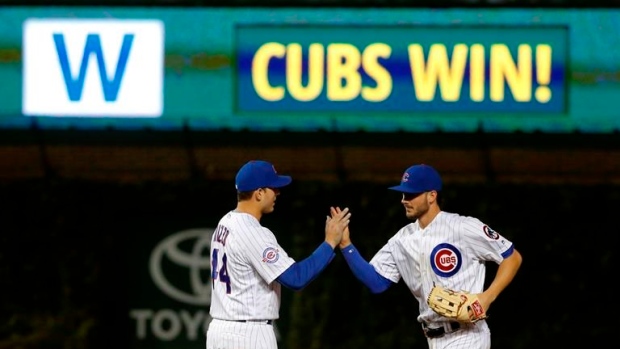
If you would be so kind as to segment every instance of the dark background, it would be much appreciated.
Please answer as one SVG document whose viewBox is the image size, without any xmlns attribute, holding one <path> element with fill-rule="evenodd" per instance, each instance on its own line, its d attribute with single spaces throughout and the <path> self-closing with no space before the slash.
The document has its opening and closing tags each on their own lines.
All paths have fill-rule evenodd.
<svg viewBox="0 0 620 349">
<path fill-rule="evenodd" d="M 398 193 L 385 189 L 399 181 L 402 171 L 412 163 L 434 163 L 445 176 L 445 210 L 477 217 L 514 242 L 525 258 L 517 278 L 491 307 L 489 320 L 494 348 L 539 348 L 598 345 L 614 339 L 612 292 L 615 272 L 617 213 L 620 203 L 620 191 L 617 155 L 620 143 L 591 136 L 567 135 L 561 142 L 550 136 L 513 135 L 509 141 L 478 144 L 473 136 L 392 134 L 395 146 L 378 146 L 383 136 L 368 134 L 349 136 L 344 145 L 328 140 L 326 135 L 293 136 L 272 134 L 231 134 L 220 148 L 211 148 L 214 136 L 198 135 L 193 151 L 226 155 L 215 162 L 198 157 L 194 166 L 186 165 L 183 179 L 177 179 L 178 169 L 160 164 L 179 162 L 169 152 L 189 150 L 169 140 L 170 134 L 155 142 L 149 132 L 145 140 L 130 142 L 117 135 L 113 147 L 103 134 L 81 141 L 65 136 L 73 145 L 50 141 L 38 147 L 42 160 L 31 163 L 37 169 L 46 169 L 37 177 L 4 179 L 0 185 L 0 219 L 4 231 L 0 235 L 0 348 L 128 348 L 125 288 L 127 262 L 122 256 L 127 244 L 140 245 L 135 222 L 153 221 L 188 228 L 215 225 L 219 217 L 235 206 L 234 175 L 239 166 L 253 157 L 274 161 L 280 173 L 293 175 L 294 182 L 281 193 L 275 213 L 264 217 L 263 224 L 274 231 L 289 254 L 300 261 L 322 242 L 324 218 L 330 205 L 349 206 L 353 213 L 351 228 L 354 243 L 368 260 L 401 227 L 407 223 Z M 283 337 L 282 348 L 390 348 L 425 347 L 425 341 L 416 322 L 417 304 L 402 283 L 377 296 L 369 293 L 352 275 L 339 255 L 318 279 L 299 293 L 284 289 L 279 328 Z M 454 160 L 450 137 L 459 141 L 461 153 L 474 159 L 481 153 L 498 153 L 501 160 L 513 154 L 510 144 L 521 144 L 522 154 L 508 160 L 516 166 L 502 170 L 492 155 L 486 166 L 467 172 L 466 159 Z M 546 169 L 539 177 L 543 153 L 562 154 L 586 165 Z M 121 155 L 105 160 L 96 156 L 121 153 L 139 155 L 140 167 L 128 167 Z M 588 164 L 602 151 L 611 163 Z M 341 162 L 331 162 L 328 152 L 341 153 Z M 376 165 L 392 164 L 384 175 Z M 31 145 L 16 145 L 13 154 Z M 204 340 L 197 340 L 196 348 L 204 347 Z M 497 267 L 489 265 L 490 278 Z M 162 166 L 152 171 L 154 162 Z M 20 174 L 29 168 L 22 164 Z"/>
<path fill-rule="evenodd" d="M 246 160 L 260 158 L 274 162 L 280 173 L 293 175 L 294 183 L 283 191 L 274 213 L 263 218 L 263 224 L 274 231 L 289 254 L 299 260 L 309 255 L 323 239 L 324 218 L 330 205 L 349 206 L 353 213 L 351 228 L 354 243 L 368 260 L 401 227 L 408 223 L 397 194 L 385 189 L 399 181 L 402 171 L 414 163 L 430 163 L 442 173 L 445 183 L 445 210 L 475 216 L 515 243 L 525 259 L 516 279 L 489 309 L 493 348 L 597 347 L 614 341 L 616 307 L 612 295 L 617 254 L 617 219 L 620 206 L 620 135 L 567 134 L 415 134 L 327 133 L 305 134 L 230 132 L 223 130 L 216 133 L 132 131 L 42 131 L 33 123 L 32 130 L 0 132 L 0 348 L 128 348 L 125 296 L 122 252 L 127 241 L 138 243 L 132 222 L 153 219 L 187 222 L 187 226 L 210 226 L 235 205 L 234 174 Z M 425 348 L 426 342 L 416 321 L 417 303 L 402 283 L 379 295 L 372 295 L 352 275 L 339 255 L 318 279 L 301 292 L 284 290 L 279 328 L 283 336 L 281 346 L 288 349 Z M 407 1 L 235 1 L 99 1 L 91 5 L 166 6 L 407 6 Z M 618 1 L 416 1 L 417 6 L 446 6 L 581 7 L 614 6 Z M 54 4 L 82 5 L 86 2 L 66 0 Z M 29 1 L 16 4 L 51 4 L 43 1 Z M 489 281 L 497 267 L 488 265 Z M 196 348 L 204 348 L 204 339 L 196 341 Z"/>
</svg>

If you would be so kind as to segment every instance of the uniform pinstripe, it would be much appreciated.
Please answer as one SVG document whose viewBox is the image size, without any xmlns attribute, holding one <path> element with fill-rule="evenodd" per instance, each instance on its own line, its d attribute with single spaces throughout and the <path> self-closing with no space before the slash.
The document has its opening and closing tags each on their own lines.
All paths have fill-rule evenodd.
<svg viewBox="0 0 620 349">
<path fill-rule="evenodd" d="M 280 189 L 290 184 L 293 179 L 289 176 L 279 175 L 272 163 L 262 160 L 251 160 L 242 166 L 235 177 L 235 188 L 237 192 L 237 207 L 222 217 L 213 233 L 211 244 L 211 278 L 212 284 L 210 314 L 212 318 L 206 333 L 206 349 L 277 349 L 277 340 L 273 321 L 279 318 L 282 285 L 296 290 L 305 287 L 334 257 L 334 249 L 341 241 L 351 215 L 347 207 L 333 217 L 328 216 L 325 223 L 325 240 L 312 255 L 297 264 L 278 243 L 274 234 L 260 224 L 260 219 L 266 214 L 273 212 Z"/>
<path fill-rule="evenodd" d="M 231 211 L 222 218 L 215 229 L 211 243 L 212 271 L 213 286 L 210 313 L 213 319 L 207 333 L 207 349 L 277 349 L 277 344 L 273 326 L 257 322 L 236 322 L 240 320 L 276 320 L 279 316 L 281 285 L 273 281 L 295 262 L 278 243 L 273 233 L 267 228 L 263 227 L 255 217 L 246 213 Z"/>
<path fill-rule="evenodd" d="M 207 349 L 241 349 L 245 348 L 262 349 L 272 349 L 277 348 L 277 342 L 273 327 L 263 323 L 256 323 L 252 322 L 244 323 L 214 319 L 210 322 L 207 338 Z"/>
<path fill-rule="evenodd" d="M 491 343 L 489 330 L 487 326 L 480 326 L 480 322 L 475 325 L 466 325 L 466 329 L 446 334 L 445 336 L 428 340 L 429 349 L 443 349 L 447 348 L 462 349 L 466 348 L 479 349 L 483 348 L 487 349 L 491 347 Z"/>
<path fill-rule="evenodd" d="M 451 289 L 468 291 L 472 293 L 483 293 L 485 274 L 485 262 L 501 263 L 504 257 L 511 249 L 512 243 L 476 218 L 442 211 L 422 230 L 418 221 L 409 224 L 399 230 L 375 255 L 370 262 L 378 273 L 396 283 L 402 278 L 405 283 L 419 303 L 419 312 L 418 321 L 427 324 L 430 328 L 444 327 L 448 330 L 447 319 L 440 316 L 427 306 L 426 299 L 434 283 Z M 428 338 L 429 349 L 490 349 L 490 332 L 486 322 L 482 320 L 473 325 L 464 325 L 463 329 L 438 338 Z"/>
</svg>

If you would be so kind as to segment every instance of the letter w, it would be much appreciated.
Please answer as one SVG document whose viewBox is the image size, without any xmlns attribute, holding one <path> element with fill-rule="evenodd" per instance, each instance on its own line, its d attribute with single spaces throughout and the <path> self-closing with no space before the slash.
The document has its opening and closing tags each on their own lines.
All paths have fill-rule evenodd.
<svg viewBox="0 0 620 349">
<path fill-rule="evenodd" d="M 116 100 L 125 69 L 134 36 L 133 34 L 125 34 L 117 63 L 116 72 L 115 70 L 113 80 L 109 80 L 105 64 L 99 35 L 95 34 L 89 34 L 86 40 L 78 77 L 75 80 L 72 75 L 68 59 L 66 47 L 63 34 L 54 34 L 53 36 L 67 91 L 71 101 L 79 101 L 81 98 L 90 55 L 95 54 L 97 60 L 104 97 L 107 103 Z"/>
</svg>

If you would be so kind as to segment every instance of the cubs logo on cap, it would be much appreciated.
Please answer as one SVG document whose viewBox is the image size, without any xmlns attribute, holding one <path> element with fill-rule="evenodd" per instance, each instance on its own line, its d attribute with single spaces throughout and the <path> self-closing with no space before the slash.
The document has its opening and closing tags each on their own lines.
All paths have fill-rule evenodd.
<svg viewBox="0 0 620 349">
<path fill-rule="evenodd" d="M 279 175 L 275 169 L 274 165 L 266 161 L 258 160 L 251 160 L 241 167 L 236 176 L 235 183 L 236 189 L 240 192 L 252 191 L 261 188 L 281 188 L 291 183 L 292 179 L 290 176 Z"/>
<path fill-rule="evenodd" d="M 410 167 L 402 174 L 400 185 L 391 187 L 388 189 L 406 193 L 416 194 L 433 190 L 440 191 L 442 188 L 442 181 L 438 172 L 431 166 L 424 164 L 418 164 Z"/>
</svg>

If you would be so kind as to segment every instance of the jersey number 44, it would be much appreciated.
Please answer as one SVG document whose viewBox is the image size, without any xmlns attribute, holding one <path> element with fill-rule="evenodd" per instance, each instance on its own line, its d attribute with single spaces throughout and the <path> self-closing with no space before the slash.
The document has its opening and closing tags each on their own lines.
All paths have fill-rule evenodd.
<svg viewBox="0 0 620 349">
<path fill-rule="evenodd" d="M 223 254 L 221 260 L 221 266 L 218 271 L 219 261 L 218 257 L 219 253 L 219 249 L 216 248 L 212 250 L 211 267 L 212 288 L 214 288 L 217 281 L 222 282 L 226 284 L 226 293 L 229 294 L 231 293 L 231 287 L 230 278 L 228 274 L 227 267 L 227 258 L 226 253 Z"/>
</svg>

